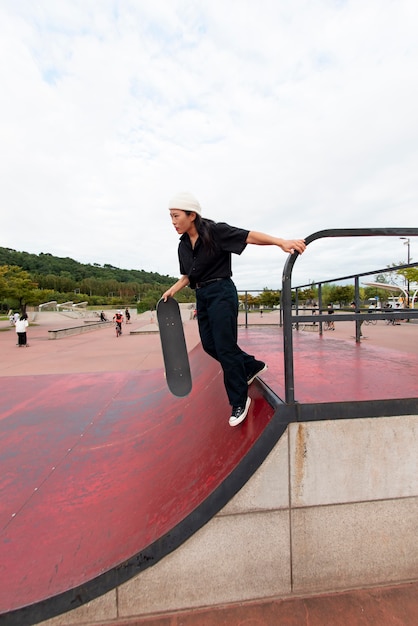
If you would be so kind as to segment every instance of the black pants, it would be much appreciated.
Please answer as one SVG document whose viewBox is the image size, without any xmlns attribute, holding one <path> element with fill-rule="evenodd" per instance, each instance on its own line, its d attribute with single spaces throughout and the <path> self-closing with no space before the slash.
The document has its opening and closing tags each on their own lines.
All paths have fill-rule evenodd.
<svg viewBox="0 0 418 626">
<path fill-rule="evenodd" d="M 27 333 L 25 332 L 19 332 L 17 333 L 18 337 L 18 345 L 21 346 L 25 346 L 27 342 Z"/>
<path fill-rule="evenodd" d="M 232 406 L 244 406 L 247 399 L 248 391 L 247 376 L 253 374 L 256 368 L 256 361 L 254 357 L 242 351 L 237 342 L 238 295 L 234 283 L 229 278 L 221 281 L 211 283 L 201 288 L 196 290 L 197 316 L 200 336 L 203 348 L 211 356 L 220 362 L 224 375 L 224 382 L 229 401 Z"/>
</svg>

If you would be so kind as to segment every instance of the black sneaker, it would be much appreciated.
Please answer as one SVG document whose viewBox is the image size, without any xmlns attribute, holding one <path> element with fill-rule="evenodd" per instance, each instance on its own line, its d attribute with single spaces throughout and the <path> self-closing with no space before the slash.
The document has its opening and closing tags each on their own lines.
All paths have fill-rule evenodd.
<svg viewBox="0 0 418 626">
<path fill-rule="evenodd" d="M 247 382 L 249 386 L 257 376 L 268 369 L 268 367 L 264 362 L 260 361 L 257 362 L 257 363 L 255 372 L 247 376 Z"/>
<path fill-rule="evenodd" d="M 246 419 L 251 402 L 251 398 L 248 396 L 245 406 L 234 406 L 232 409 L 232 414 L 229 420 L 229 425 L 233 427 L 234 426 L 238 425 Z"/>
</svg>

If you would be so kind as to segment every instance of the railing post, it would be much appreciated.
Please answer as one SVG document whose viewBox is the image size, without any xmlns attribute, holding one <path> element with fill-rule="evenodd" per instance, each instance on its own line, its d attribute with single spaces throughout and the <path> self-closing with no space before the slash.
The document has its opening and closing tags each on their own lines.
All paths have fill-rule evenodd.
<svg viewBox="0 0 418 626">
<path fill-rule="evenodd" d="M 322 285 L 320 282 L 318 285 L 318 307 L 319 315 L 323 314 L 322 313 Z M 319 335 L 321 335 L 322 337 L 323 331 L 323 324 L 321 320 L 319 323 Z"/>
<path fill-rule="evenodd" d="M 244 305 L 245 309 L 245 328 L 248 328 L 248 293 L 249 292 L 245 291 Z"/>
<path fill-rule="evenodd" d="M 360 314 L 360 306 L 359 283 L 359 277 L 355 275 L 355 308 L 356 314 Z M 361 329 L 362 321 L 356 318 L 355 325 L 355 337 L 356 343 L 361 343 L 361 334 L 362 336 Z"/>
<path fill-rule="evenodd" d="M 285 393 L 285 402 L 288 404 L 294 404 L 295 400 L 294 389 L 293 345 L 292 324 L 292 305 L 291 282 L 291 273 L 293 264 L 298 253 L 289 256 L 285 264 L 283 273 L 282 292 L 283 328 L 284 371 Z"/>
</svg>

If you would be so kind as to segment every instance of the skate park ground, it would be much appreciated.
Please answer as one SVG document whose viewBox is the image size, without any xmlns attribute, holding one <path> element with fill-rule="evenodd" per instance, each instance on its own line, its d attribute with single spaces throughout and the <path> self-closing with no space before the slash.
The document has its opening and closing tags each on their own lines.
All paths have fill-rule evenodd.
<svg viewBox="0 0 418 626">
<path fill-rule="evenodd" d="M 123 371 L 138 371 L 162 367 L 162 356 L 156 324 L 149 312 L 139 316 L 133 315 L 130 324 L 125 326 L 123 336 L 117 339 L 112 324 L 87 333 L 50 340 L 47 331 L 84 323 L 55 313 L 40 313 L 28 329 L 29 348 L 17 348 L 14 330 L 7 322 L 0 322 L 0 341 L 1 350 L 0 377 L 12 377 L 41 374 Z M 418 584 L 405 584 L 394 587 L 349 591 L 342 593 L 307 598 L 270 600 L 261 602 L 245 603 L 208 610 L 196 610 L 157 617 L 122 621 L 118 624 L 150 624 L 161 626 L 232 624 L 299 624 L 321 625 L 326 624 L 418 624 Z M 389 326 L 380 320 L 375 326 L 363 326 L 363 345 L 378 349 L 396 355 L 400 359 L 408 359 L 408 355 L 418 355 L 418 325 L 413 323 Z M 335 345 L 338 340 L 354 343 L 354 324 L 350 322 L 336 323 L 336 331 L 326 331 L 321 339 L 312 335 L 311 340 L 330 341 Z M 262 317 L 257 313 L 249 314 L 249 324 L 260 326 L 278 324 L 278 313 L 264 313 Z M 189 352 L 199 341 L 196 321 L 185 318 L 185 333 Z M 65 624 L 65 614 L 60 623 Z M 245 321 L 241 315 L 240 322 Z"/>
<path fill-rule="evenodd" d="M 54 340 L 49 339 L 48 334 L 49 330 L 80 325 L 84 323 L 82 318 L 74 319 L 55 312 L 43 312 L 38 314 L 28 329 L 28 344 L 30 349 L 17 349 L 14 330 L 8 321 L 0 321 L 0 341 L 2 358 L 0 365 L 0 376 L 21 376 L 34 373 L 42 374 L 104 371 L 136 371 L 162 367 L 163 361 L 155 316 L 150 311 L 138 315 L 133 313 L 129 324 L 124 326 L 124 333 L 118 342 L 112 324 L 90 332 Z M 363 344 L 418 355 L 418 323 L 403 323 L 393 326 L 379 320 L 376 325 L 362 326 Z M 335 331 L 324 331 L 323 339 L 339 339 L 354 342 L 355 329 L 352 322 L 335 323 Z M 279 324 L 279 312 L 265 312 L 262 316 L 257 312 L 251 313 L 247 316 L 249 326 L 267 326 Z M 186 313 L 183 317 L 185 328 L 186 341 L 189 352 L 199 341 L 197 322 Z M 240 312 L 239 321 L 241 329 L 245 322 L 245 315 Z M 110 311 L 106 313 L 109 320 L 114 312 Z M 98 318 L 87 318 L 94 322 Z"/>
</svg>

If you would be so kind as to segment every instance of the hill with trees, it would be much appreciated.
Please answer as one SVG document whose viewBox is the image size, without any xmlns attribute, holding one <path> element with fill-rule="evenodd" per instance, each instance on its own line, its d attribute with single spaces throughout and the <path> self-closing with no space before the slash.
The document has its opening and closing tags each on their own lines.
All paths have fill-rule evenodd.
<svg viewBox="0 0 418 626">
<path fill-rule="evenodd" d="M 140 311 L 154 308 L 161 295 L 177 278 L 143 270 L 123 269 L 107 264 L 84 264 L 68 257 L 57 257 L 47 253 L 34 254 L 26 252 L 21 252 L 8 248 L 0 247 L 0 303 L 4 311 L 10 308 L 21 308 L 26 305 L 34 306 L 54 300 L 60 303 L 71 301 L 77 303 L 87 301 L 90 306 L 115 306 L 136 305 Z M 181 301 L 194 302 L 194 292 L 190 289 L 186 289 L 178 296 Z"/>
</svg>

